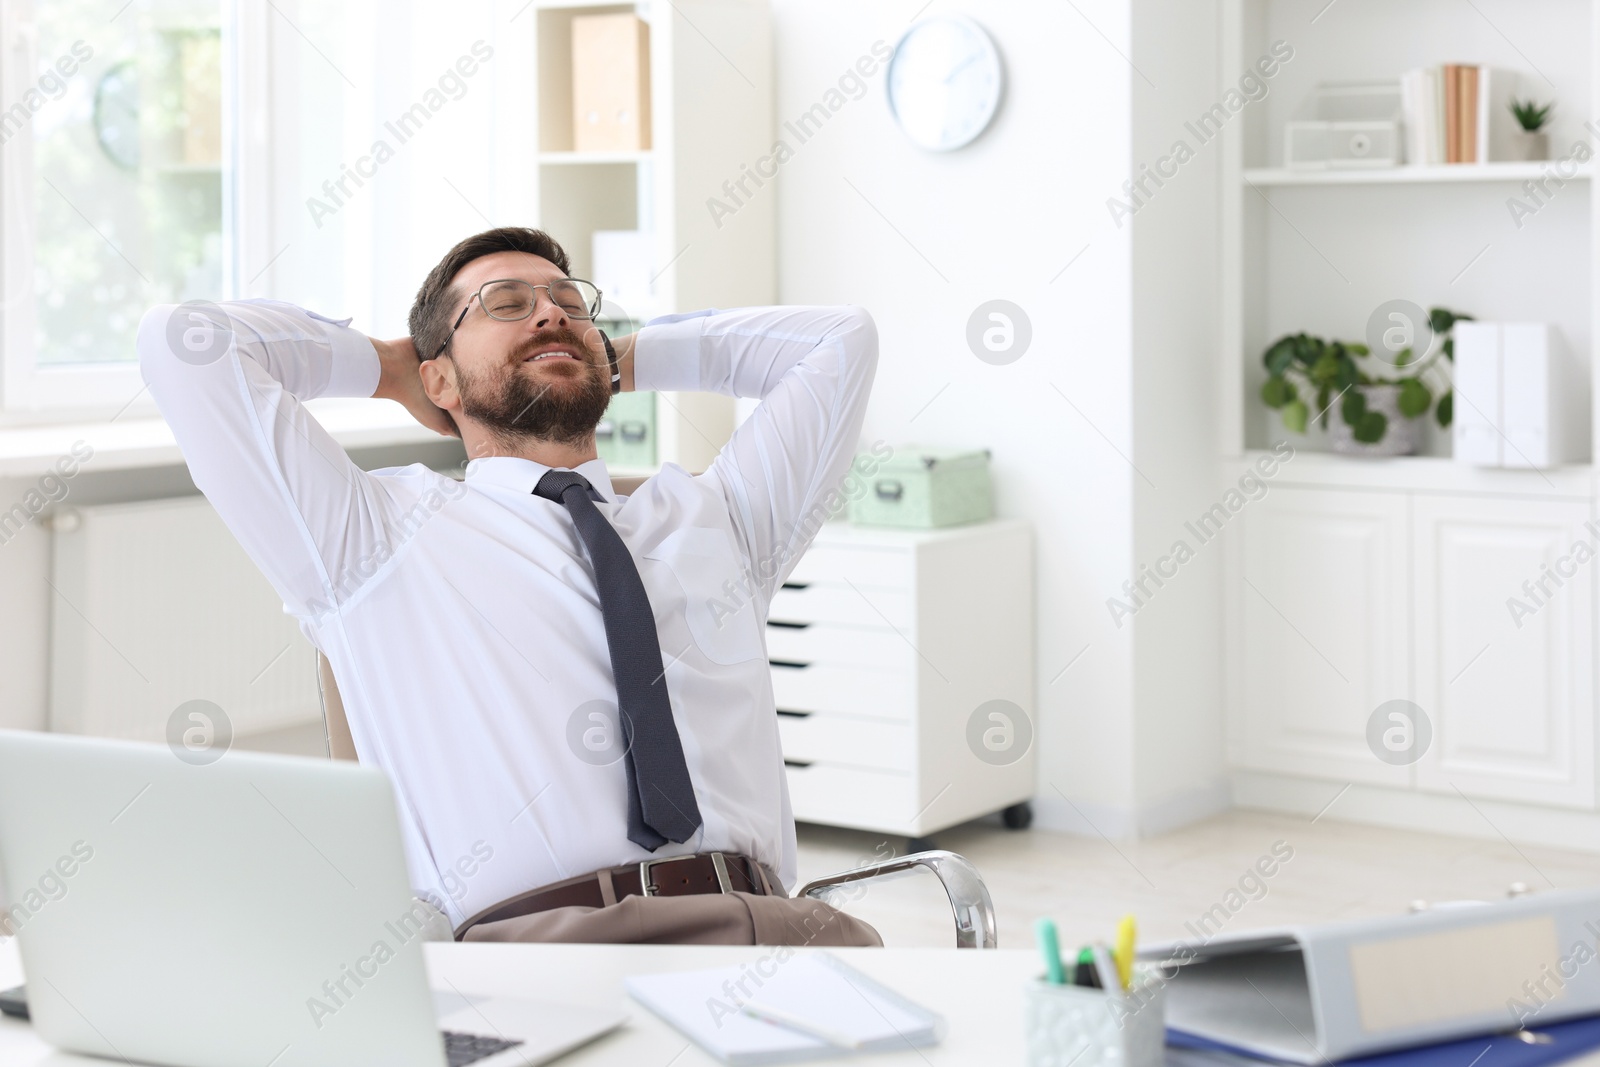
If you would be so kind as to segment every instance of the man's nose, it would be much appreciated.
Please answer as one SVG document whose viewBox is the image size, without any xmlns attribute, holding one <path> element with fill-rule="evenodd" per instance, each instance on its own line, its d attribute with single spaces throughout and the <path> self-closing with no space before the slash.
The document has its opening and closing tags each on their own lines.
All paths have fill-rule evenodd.
<svg viewBox="0 0 1600 1067">
<path fill-rule="evenodd" d="M 535 304 L 530 319 L 533 329 L 546 329 L 556 327 L 566 327 L 570 325 L 567 314 L 543 289 L 535 289 Z"/>
</svg>

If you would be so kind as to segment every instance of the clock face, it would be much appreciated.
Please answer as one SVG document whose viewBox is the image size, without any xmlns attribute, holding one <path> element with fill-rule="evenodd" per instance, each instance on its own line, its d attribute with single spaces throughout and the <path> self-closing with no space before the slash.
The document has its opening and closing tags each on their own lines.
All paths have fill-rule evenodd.
<svg viewBox="0 0 1600 1067">
<path fill-rule="evenodd" d="M 985 31 L 972 20 L 954 14 L 923 19 L 908 29 L 895 47 L 886 77 L 888 97 L 892 113 L 908 137 L 919 146 L 941 152 L 968 144 L 988 126 L 999 106 L 1004 76 L 997 50 Z"/>
<path fill-rule="evenodd" d="M 115 165 L 126 170 L 137 170 L 140 164 L 139 91 L 136 61 L 128 60 L 114 65 L 102 75 L 95 88 L 93 118 L 94 129 L 101 148 Z"/>
</svg>

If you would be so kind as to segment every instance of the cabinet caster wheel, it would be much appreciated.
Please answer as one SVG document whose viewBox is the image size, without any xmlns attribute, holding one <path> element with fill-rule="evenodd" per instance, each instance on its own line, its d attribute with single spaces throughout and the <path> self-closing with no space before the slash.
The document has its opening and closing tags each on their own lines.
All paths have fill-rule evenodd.
<svg viewBox="0 0 1600 1067">
<path fill-rule="evenodd" d="M 907 842 L 907 854 L 913 854 L 938 849 L 935 840 L 931 837 L 908 837 Z"/>
<path fill-rule="evenodd" d="M 1001 813 L 1004 826 L 1011 830 L 1019 830 L 1026 829 L 1031 826 L 1033 819 L 1033 810 L 1030 802 L 1025 801 L 1005 808 Z"/>
</svg>

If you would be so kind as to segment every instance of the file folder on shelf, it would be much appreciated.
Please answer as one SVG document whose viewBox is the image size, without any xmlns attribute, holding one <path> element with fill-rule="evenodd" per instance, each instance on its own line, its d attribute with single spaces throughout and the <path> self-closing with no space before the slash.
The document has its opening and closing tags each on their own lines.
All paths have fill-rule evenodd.
<svg viewBox="0 0 1600 1067">
<path fill-rule="evenodd" d="M 1140 952 L 1142 959 L 1170 962 L 1165 1015 L 1167 1026 L 1257 1056 L 1309 1064 L 1392 1051 L 1600 1013 L 1600 891 L 1543 892 L 1500 902 L 1440 907 L 1419 913 L 1312 926 L 1298 926 L 1218 935 L 1205 942 L 1152 945 Z"/>
</svg>

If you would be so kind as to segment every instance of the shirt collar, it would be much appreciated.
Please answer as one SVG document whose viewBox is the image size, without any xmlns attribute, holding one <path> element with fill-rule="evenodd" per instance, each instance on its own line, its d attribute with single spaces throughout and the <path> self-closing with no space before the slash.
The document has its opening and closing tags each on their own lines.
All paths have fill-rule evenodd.
<svg viewBox="0 0 1600 1067">
<path fill-rule="evenodd" d="M 530 460 L 516 457 L 493 456 L 471 459 L 466 469 L 465 478 L 470 483 L 482 486 L 491 485 L 530 495 L 542 477 L 553 468 Z M 570 469 L 585 477 L 605 502 L 615 502 L 616 497 L 604 460 L 595 458 Z"/>
</svg>

